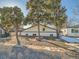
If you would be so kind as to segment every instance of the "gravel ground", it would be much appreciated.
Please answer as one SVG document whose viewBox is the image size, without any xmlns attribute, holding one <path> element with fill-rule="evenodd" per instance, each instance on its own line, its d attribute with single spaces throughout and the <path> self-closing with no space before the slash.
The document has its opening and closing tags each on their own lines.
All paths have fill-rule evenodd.
<svg viewBox="0 0 79 59">
<path fill-rule="evenodd" d="M 16 41 L 15 37 L 11 37 L 13 38 L 11 40 L 6 42 L 0 43 L 0 59 L 79 59 L 79 58 L 75 57 L 77 58 L 69 56 L 65 54 L 65 52 L 52 51 L 46 50 L 40 50 L 38 47 L 39 50 L 26 47 L 24 46 L 27 45 L 31 45 L 35 46 L 33 45 L 37 46 L 35 45 L 42 47 L 40 46 L 54 47 L 56 48 L 57 46 L 44 42 L 32 41 L 33 40 L 30 41 L 22 39 L 20 39 L 20 41 L 23 46 L 16 46 Z"/>
<path fill-rule="evenodd" d="M 36 50 L 36 49 L 31 49 L 31 48 L 28 48 L 24 46 L 7 46 L 7 45 L 5 46 L 5 45 L 2 45 L 0 44 L 0 59 L 79 59 L 77 56 L 76 57 L 70 55 L 73 55 L 73 53 L 69 54 L 70 52 L 68 52 L 68 53 L 67 52 L 65 53 L 65 52 L 62 52 L 62 53 L 57 51 L 48 51 L 48 50 Z M 66 54 L 67 53 L 67 54 Z M 68 54 L 68 55 L 67 55 Z"/>
<path fill-rule="evenodd" d="M 55 52 L 55 54 L 53 54 L 49 51 L 41 51 L 35 50 L 22 46 L 4 46 L 0 45 L 0 59 L 58 59 L 56 58 L 61 59 L 60 56 L 61 55 Z"/>
</svg>

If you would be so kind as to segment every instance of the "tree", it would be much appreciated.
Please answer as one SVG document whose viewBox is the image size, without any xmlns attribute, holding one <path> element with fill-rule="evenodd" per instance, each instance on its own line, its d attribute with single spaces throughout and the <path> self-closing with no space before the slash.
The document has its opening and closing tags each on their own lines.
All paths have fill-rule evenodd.
<svg viewBox="0 0 79 59">
<path fill-rule="evenodd" d="M 1 23 L 5 30 L 7 31 L 9 31 L 11 27 L 14 27 L 16 30 L 15 29 L 16 33 L 17 44 L 20 45 L 20 42 L 18 36 L 18 30 L 22 22 L 24 17 L 22 12 L 21 9 L 16 6 L 14 7 L 6 7 L 2 8 L 1 13 Z M 6 30 L 6 29 L 7 29 L 8 30 Z"/>
<path fill-rule="evenodd" d="M 22 12 L 21 9 L 16 6 L 13 8 L 12 9 L 11 18 L 11 22 L 14 27 L 16 30 L 15 29 L 16 33 L 17 44 L 20 45 L 20 42 L 18 36 L 18 32 L 19 28 L 22 23 L 24 17 Z"/>
<path fill-rule="evenodd" d="M 67 17 L 65 13 L 66 9 L 65 11 L 65 8 L 60 8 L 60 11 L 57 13 L 60 14 L 55 16 L 55 21 L 56 19 L 55 23 L 57 34 L 57 38 L 59 38 L 59 34 L 62 27 L 65 27 L 66 27 L 67 23 L 66 25 L 67 21 Z M 64 25 L 65 26 L 63 26 L 63 25 Z"/>
<path fill-rule="evenodd" d="M 31 1 L 27 2 L 27 10 L 28 8 L 30 12 L 29 12 L 27 16 L 27 20 L 32 22 L 32 24 L 37 24 L 38 26 L 38 34 L 40 40 L 40 23 L 46 21 L 47 21 L 48 17 L 49 14 L 47 13 L 46 4 L 45 2 L 44 4 L 45 0 L 29 0 Z"/>
<path fill-rule="evenodd" d="M 39 27 L 40 22 L 46 20 L 46 21 L 51 20 L 52 22 L 56 27 L 57 35 L 57 39 L 59 37 L 60 29 L 62 26 L 66 21 L 67 15 L 66 17 L 65 11 L 67 10 L 63 7 L 61 7 L 60 2 L 61 4 L 61 0 L 29 0 L 31 1 L 27 2 L 27 7 L 29 10 L 30 11 L 27 17 L 27 18 L 33 22 L 38 24 L 38 29 L 39 39 L 40 37 L 40 25 Z"/>
<path fill-rule="evenodd" d="M 48 0 L 49 2 L 48 9 L 49 7 L 50 13 L 49 19 L 50 17 L 50 19 L 56 27 L 57 34 L 57 38 L 59 38 L 60 29 L 62 28 L 64 24 L 66 25 L 67 20 L 67 16 L 65 12 L 66 11 L 65 7 L 61 7 L 61 3 L 60 5 L 61 1 L 62 0 Z"/>
<path fill-rule="evenodd" d="M 3 7 L 5 8 L 0 8 L 0 12 L 1 16 L 0 25 L 4 28 L 6 32 L 10 32 L 9 31 L 12 25 L 10 21 L 11 20 L 10 17 L 11 12 L 11 8 L 7 7 Z"/>
</svg>

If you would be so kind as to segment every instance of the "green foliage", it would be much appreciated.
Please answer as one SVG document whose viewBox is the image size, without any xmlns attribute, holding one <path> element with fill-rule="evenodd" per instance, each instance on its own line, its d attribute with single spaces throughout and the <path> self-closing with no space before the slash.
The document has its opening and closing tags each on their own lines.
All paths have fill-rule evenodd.
<svg viewBox="0 0 79 59">
<path fill-rule="evenodd" d="M 23 16 L 24 18 L 22 11 L 21 13 L 21 9 L 15 6 L 12 10 L 13 10 L 12 13 L 11 17 L 12 21 L 12 22 L 15 26 L 16 24 L 20 25 L 23 20 Z"/>
<path fill-rule="evenodd" d="M 61 1 L 62 0 L 31 0 L 28 2 L 27 3 L 26 7 L 27 5 L 27 9 L 29 9 L 29 11 L 28 15 L 26 19 L 26 20 L 30 19 L 28 20 L 33 22 L 37 21 L 39 20 L 43 22 L 50 20 L 51 20 L 53 24 L 57 27 L 62 27 L 62 25 L 66 22 L 67 16 L 65 13 L 66 10 L 65 7 L 61 7 L 61 3 L 60 5 Z M 37 23 L 38 22 L 36 22 L 36 23 Z"/>
<path fill-rule="evenodd" d="M 15 30 L 16 29 L 15 33 L 16 31 L 16 34 L 17 44 L 20 45 L 20 42 L 18 38 L 18 30 L 24 19 L 23 20 L 24 17 L 22 12 L 21 9 L 16 6 L 14 7 L 2 7 L 4 8 L 0 9 L 1 17 L 1 24 L 4 28 L 5 30 L 9 32 L 11 28 L 12 30 L 13 26 Z"/>
<path fill-rule="evenodd" d="M 38 23 L 37 21 L 45 23 L 44 22 L 46 23 L 49 19 L 54 25 L 55 25 L 57 29 L 57 33 L 59 33 L 61 28 L 62 28 L 64 24 L 66 24 L 67 19 L 67 15 L 65 13 L 66 10 L 65 7 L 61 7 L 61 0 L 30 0 L 28 1 L 26 7 L 27 5 L 27 9 L 29 9 L 29 12 L 27 16 L 26 20 L 31 21 L 31 23 L 35 23 L 33 24 Z"/>
<path fill-rule="evenodd" d="M 56 38 L 52 36 L 50 36 L 49 35 L 48 40 L 55 40 Z"/>
<path fill-rule="evenodd" d="M 5 30 L 8 31 L 12 28 L 10 27 L 15 27 L 16 24 L 20 24 L 19 25 L 22 23 L 23 19 L 23 12 L 22 14 L 21 9 L 15 6 L 16 7 L 6 7 L 0 8 L 1 18 L 1 23 L 0 23 Z M 14 15 L 11 14 L 15 13 L 14 14 Z M 16 16 L 16 17 L 13 16 L 17 15 Z"/>
<path fill-rule="evenodd" d="M 11 11 L 12 9 L 8 7 L 4 7 L 3 9 L 2 7 L 0 11 L 1 15 L 1 22 L 0 23 L 5 30 L 8 31 L 12 25 L 10 21 L 11 20 L 10 17 Z"/>
<path fill-rule="evenodd" d="M 38 21 L 42 22 L 47 21 L 49 14 L 48 12 L 47 14 L 47 10 L 46 6 L 47 6 L 45 1 L 47 0 L 29 0 L 31 1 L 27 2 L 27 9 L 29 9 L 30 10 L 28 16 L 26 17 L 30 19 L 28 20 L 31 21 L 35 23 L 37 23 L 37 21 Z"/>
</svg>

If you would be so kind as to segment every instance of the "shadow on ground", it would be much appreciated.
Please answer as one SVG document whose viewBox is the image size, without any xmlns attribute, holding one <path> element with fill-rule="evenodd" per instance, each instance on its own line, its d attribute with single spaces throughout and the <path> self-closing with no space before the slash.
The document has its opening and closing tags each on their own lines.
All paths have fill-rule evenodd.
<svg viewBox="0 0 79 59">
<path fill-rule="evenodd" d="M 61 59 L 59 55 L 58 54 L 52 55 L 54 53 L 50 54 L 52 53 L 48 51 L 39 51 L 25 47 L 26 46 L 20 46 L 6 47 L 4 46 L 2 49 L 0 46 L 0 59 Z"/>
</svg>

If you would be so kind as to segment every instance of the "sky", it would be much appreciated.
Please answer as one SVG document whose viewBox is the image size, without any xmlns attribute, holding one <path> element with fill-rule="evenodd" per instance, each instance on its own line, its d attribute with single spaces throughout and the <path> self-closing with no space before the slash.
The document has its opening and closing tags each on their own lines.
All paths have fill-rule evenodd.
<svg viewBox="0 0 79 59">
<path fill-rule="evenodd" d="M 79 0 L 62 0 L 61 4 L 62 4 L 63 7 L 64 5 L 67 10 L 66 13 L 68 17 L 68 21 L 73 24 L 79 24 Z"/>
<path fill-rule="evenodd" d="M 27 0 L 0 0 L 0 6 L 1 8 L 5 6 L 6 7 L 11 7 L 18 6 L 20 9 L 21 7 L 21 9 L 25 16 L 27 15 L 28 11 L 27 9 L 26 11 L 26 1 L 29 1 Z"/>
<path fill-rule="evenodd" d="M 62 6 L 65 6 L 66 9 L 67 9 L 66 14 L 67 14 L 68 18 L 70 21 L 73 21 L 74 23 L 77 23 L 79 21 L 79 0 L 62 0 L 61 4 Z M 22 12 L 24 13 L 24 16 L 26 16 L 28 14 L 28 10 L 26 9 L 26 3 L 28 0 L 0 0 L 0 7 L 2 8 L 2 7 L 4 7 L 4 6 L 13 7 L 13 6 L 18 6 L 19 8 L 21 8 Z M 70 19 L 71 19 L 71 20 Z M 75 21 L 75 22 L 74 21 Z"/>
</svg>

